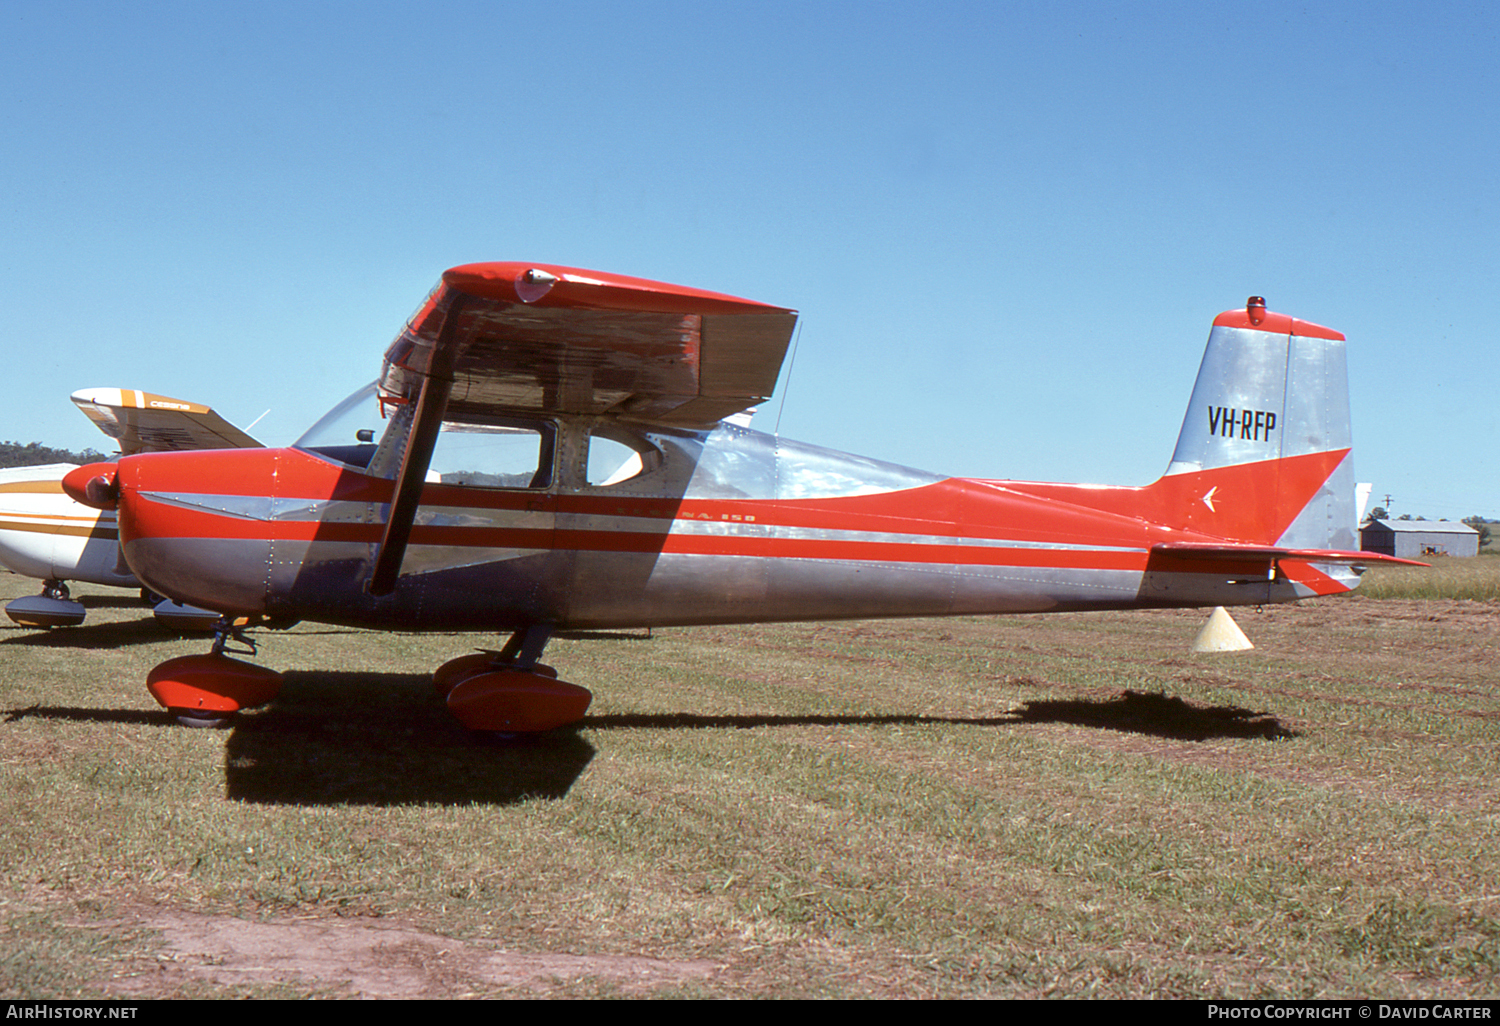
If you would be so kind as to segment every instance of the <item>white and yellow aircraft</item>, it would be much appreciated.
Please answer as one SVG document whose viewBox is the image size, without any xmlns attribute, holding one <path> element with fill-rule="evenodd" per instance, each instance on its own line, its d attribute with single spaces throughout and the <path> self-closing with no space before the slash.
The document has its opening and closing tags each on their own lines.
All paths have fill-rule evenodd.
<svg viewBox="0 0 1500 1026">
<path fill-rule="evenodd" d="M 65 463 L 0 470 L 0 563 L 17 574 L 43 580 L 42 594 L 16 599 L 6 605 L 6 614 L 19 625 L 39 627 L 75 626 L 83 622 L 87 610 L 81 603 L 71 600 L 67 582 L 78 581 L 124 588 L 142 587 L 120 555 L 115 513 L 86 507 L 70 498 L 62 489 L 62 478 L 77 466 Z M 77 391 L 70 398 L 117 445 L 122 456 L 136 453 L 198 449 L 259 448 L 262 444 L 204 405 L 135 390 L 98 388 Z M 206 618 L 210 625 L 217 615 L 166 601 L 157 605 L 157 617 L 174 626 L 196 626 Z"/>
</svg>

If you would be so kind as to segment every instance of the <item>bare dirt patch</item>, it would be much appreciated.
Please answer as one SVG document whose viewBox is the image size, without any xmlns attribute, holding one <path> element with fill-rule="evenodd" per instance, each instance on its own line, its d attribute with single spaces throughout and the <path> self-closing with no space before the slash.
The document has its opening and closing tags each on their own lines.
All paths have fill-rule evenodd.
<svg viewBox="0 0 1500 1026">
<path fill-rule="evenodd" d="M 482 942 L 466 942 L 409 927 L 334 919 L 252 922 L 240 918 L 159 909 L 144 911 L 133 925 L 159 932 L 163 941 L 153 966 L 114 981 L 109 988 L 113 995 L 153 997 L 176 993 L 191 984 L 311 987 L 334 995 L 368 998 L 448 998 L 490 995 L 512 991 L 538 997 L 579 982 L 632 996 L 711 977 L 724 968 L 709 961 L 676 961 L 630 956 L 514 952 Z"/>
</svg>

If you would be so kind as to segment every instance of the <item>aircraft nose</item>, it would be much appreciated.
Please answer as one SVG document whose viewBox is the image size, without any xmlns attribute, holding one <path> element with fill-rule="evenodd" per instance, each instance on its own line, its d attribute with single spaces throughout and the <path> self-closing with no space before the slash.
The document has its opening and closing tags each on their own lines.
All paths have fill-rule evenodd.
<svg viewBox="0 0 1500 1026">
<path fill-rule="evenodd" d="M 271 548 L 269 521 L 276 473 L 276 453 L 263 449 L 141 453 L 121 458 L 116 479 L 121 550 L 134 575 L 147 587 L 181 602 L 232 615 L 254 615 L 264 611 L 266 574 Z"/>
<path fill-rule="evenodd" d="M 102 510 L 116 510 L 119 498 L 118 465 L 112 462 L 101 462 L 80 466 L 64 476 L 62 483 L 63 490 L 69 497 L 83 505 Z"/>
</svg>

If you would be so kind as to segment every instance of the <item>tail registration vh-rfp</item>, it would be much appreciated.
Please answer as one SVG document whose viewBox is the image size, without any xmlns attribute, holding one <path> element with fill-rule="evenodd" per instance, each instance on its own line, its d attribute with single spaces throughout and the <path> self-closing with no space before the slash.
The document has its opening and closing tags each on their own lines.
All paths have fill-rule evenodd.
<svg viewBox="0 0 1500 1026">
<path fill-rule="evenodd" d="M 387 351 L 380 379 L 339 405 L 291 448 L 139 454 L 73 471 L 66 487 L 80 501 L 116 507 L 123 555 L 137 578 L 161 595 L 224 613 L 213 653 L 164 662 L 148 679 L 156 698 L 186 722 L 216 722 L 276 694 L 277 674 L 222 654 L 239 621 L 284 624 L 299 620 L 407 630 L 476 630 L 510 635 L 500 652 L 463 655 L 437 670 L 436 683 L 462 721 L 477 730 L 526 733 L 580 720 L 592 696 L 539 661 L 555 630 L 779 621 L 1265 604 L 1348 591 L 1375 554 L 1358 552 L 1344 342 L 1340 333 L 1266 310 L 1261 299 L 1217 317 L 1168 472 L 1150 486 L 1110 487 L 949 478 L 751 431 L 728 420 L 771 394 L 796 320 L 793 311 L 709 292 L 560 266 L 492 262 L 452 268 Z"/>
</svg>

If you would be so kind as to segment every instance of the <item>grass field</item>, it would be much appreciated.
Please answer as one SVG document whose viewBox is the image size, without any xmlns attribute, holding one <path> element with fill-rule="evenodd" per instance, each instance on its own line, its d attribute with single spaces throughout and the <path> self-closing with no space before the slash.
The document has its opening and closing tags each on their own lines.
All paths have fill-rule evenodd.
<svg viewBox="0 0 1500 1026">
<path fill-rule="evenodd" d="M 1430 557 L 1431 567 L 1387 566 L 1374 566 L 1361 582 L 1358 593 L 1365 597 L 1419 599 L 1438 598 L 1500 601 L 1500 555 L 1493 555 L 1487 550 L 1480 558 Z"/>
<path fill-rule="evenodd" d="M 581 729 L 513 748 L 475 742 L 449 717 L 426 683 L 431 667 L 490 638 L 380 634 L 309 625 L 262 636 L 261 661 L 289 674 L 278 701 L 219 731 L 172 727 L 143 688 L 150 666 L 208 643 L 163 633 L 125 593 L 83 589 L 90 622 L 64 631 L 0 630 L 0 993 L 7 997 L 388 995 L 910 997 L 1494 997 L 1500 994 L 1500 602 L 1354 597 L 1235 613 L 1256 650 L 1209 657 L 1188 650 L 1208 611 L 697 629 L 555 640 L 547 660 L 598 696 Z M 8 597 L 32 592 L 31 582 L 0 575 Z"/>
</svg>

